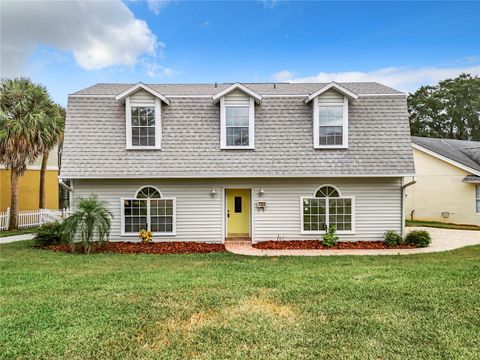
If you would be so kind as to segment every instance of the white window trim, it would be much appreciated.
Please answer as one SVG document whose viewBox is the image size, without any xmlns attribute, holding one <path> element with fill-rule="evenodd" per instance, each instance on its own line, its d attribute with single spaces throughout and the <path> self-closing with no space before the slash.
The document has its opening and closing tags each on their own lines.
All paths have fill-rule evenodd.
<svg viewBox="0 0 480 360">
<path fill-rule="evenodd" d="M 128 197 L 124 197 L 126 198 L 121 198 L 121 236 L 133 236 L 138 237 L 138 233 L 134 232 L 125 232 L 125 226 L 124 203 L 125 200 L 147 200 L 147 230 L 150 229 L 150 200 L 173 200 L 172 228 L 172 232 L 154 232 L 152 236 L 163 237 L 176 236 L 176 197 L 163 198 L 165 197 L 151 199 L 147 198 L 140 199 L 136 198 Z"/>
<path fill-rule="evenodd" d="M 126 150 L 160 150 L 161 148 L 162 131 L 161 118 L 161 102 L 159 98 L 155 98 L 155 146 L 132 146 L 132 129 L 131 110 L 132 106 L 137 107 L 152 107 L 152 104 L 142 103 L 137 103 L 131 106 L 130 97 L 128 96 L 125 101 L 126 123 Z"/>
<path fill-rule="evenodd" d="M 225 105 L 225 99 L 223 96 L 220 100 L 220 148 L 223 149 L 254 149 L 255 136 L 254 125 L 254 119 L 255 103 L 254 98 L 250 97 L 249 101 L 249 105 Z M 226 143 L 226 107 L 249 107 L 249 146 L 228 146 Z"/>
<path fill-rule="evenodd" d="M 329 209 L 328 198 L 323 198 L 312 196 L 301 196 L 300 199 L 300 216 L 301 226 L 300 233 L 303 235 L 322 235 L 326 233 L 326 230 L 304 230 L 303 207 L 303 201 L 306 199 L 326 199 L 326 223 L 329 227 Z M 355 196 L 341 196 L 339 191 L 339 197 L 332 197 L 332 199 L 350 199 L 352 205 L 351 222 L 351 226 L 352 224 L 351 230 L 340 230 L 335 233 L 342 235 L 351 235 L 355 234 Z"/>
<path fill-rule="evenodd" d="M 348 148 L 348 98 L 344 95 L 343 108 L 343 118 L 342 145 L 319 145 L 319 128 L 320 127 L 319 120 L 319 106 L 337 106 L 341 103 L 319 103 L 318 96 L 313 99 L 313 145 L 315 149 L 344 149 Z"/>
</svg>

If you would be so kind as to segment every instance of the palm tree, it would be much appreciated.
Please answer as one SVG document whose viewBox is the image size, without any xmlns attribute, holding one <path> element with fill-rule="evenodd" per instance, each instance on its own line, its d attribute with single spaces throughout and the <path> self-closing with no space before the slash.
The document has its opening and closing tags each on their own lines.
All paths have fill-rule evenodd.
<svg viewBox="0 0 480 360">
<path fill-rule="evenodd" d="M 63 230 L 66 238 L 72 244 L 77 241 L 79 241 L 84 245 L 85 253 L 89 253 L 93 244 L 94 240 L 96 240 L 101 244 L 106 240 L 108 240 L 111 224 L 112 214 L 106 207 L 104 202 L 98 201 L 95 195 L 89 198 L 80 199 L 77 205 L 75 212 L 65 220 Z"/>
<path fill-rule="evenodd" d="M 17 229 L 18 178 L 24 174 L 27 163 L 33 162 L 42 152 L 42 146 L 49 141 L 48 111 L 51 109 L 52 103 L 45 87 L 34 83 L 28 78 L 16 78 L 14 79 L 2 79 L 0 83 L 0 160 L 11 172 L 11 216 L 9 225 L 11 229 Z"/>
<path fill-rule="evenodd" d="M 65 120 L 65 109 L 58 104 L 54 104 L 48 112 L 49 120 L 50 124 L 50 133 L 47 141 L 43 144 L 42 155 L 42 160 L 40 173 L 39 192 L 39 208 L 41 209 L 45 208 L 45 182 L 48 160 L 50 152 L 55 146 L 63 141 L 63 136 Z"/>
</svg>

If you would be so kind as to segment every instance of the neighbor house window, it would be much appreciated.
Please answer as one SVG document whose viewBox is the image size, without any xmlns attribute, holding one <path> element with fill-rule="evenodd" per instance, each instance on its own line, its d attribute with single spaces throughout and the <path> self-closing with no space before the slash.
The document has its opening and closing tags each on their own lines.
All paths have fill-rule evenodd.
<svg viewBox="0 0 480 360">
<path fill-rule="evenodd" d="M 348 101 L 346 96 L 343 103 L 322 103 L 317 99 L 314 100 L 314 148 L 348 148 Z"/>
<path fill-rule="evenodd" d="M 127 98 L 126 102 L 127 122 L 127 129 L 126 133 L 127 137 L 127 149 L 137 149 L 141 150 L 156 149 L 160 149 L 161 135 L 161 107 L 160 100 L 157 99 L 150 104 L 131 103 L 130 98 Z"/>
<path fill-rule="evenodd" d="M 225 104 L 225 100 L 221 99 L 220 103 L 221 119 L 221 149 L 254 149 L 254 100 L 252 99 L 246 101 L 248 105 L 235 105 Z"/>
<path fill-rule="evenodd" d="M 480 213 L 480 185 L 476 185 L 476 212 L 479 213 Z"/>
<path fill-rule="evenodd" d="M 341 196 L 339 190 L 335 187 L 330 185 L 326 185 L 321 187 L 315 192 L 314 197 L 301 197 L 302 215 L 302 233 L 323 233 L 330 225 L 335 225 L 338 232 L 350 233 L 354 231 L 354 197 Z"/>
<path fill-rule="evenodd" d="M 137 191 L 135 198 L 126 198 L 122 199 L 122 235 L 136 235 L 142 230 L 147 230 L 151 231 L 156 235 L 174 235 L 175 231 L 175 198 L 163 198 L 159 190 L 151 186 L 146 186 Z"/>
</svg>

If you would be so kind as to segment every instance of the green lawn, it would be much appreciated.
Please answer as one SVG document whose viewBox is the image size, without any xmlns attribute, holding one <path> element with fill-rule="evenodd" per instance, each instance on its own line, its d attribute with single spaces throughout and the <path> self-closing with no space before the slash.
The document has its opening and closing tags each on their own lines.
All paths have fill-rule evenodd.
<svg viewBox="0 0 480 360">
<path fill-rule="evenodd" d="M 464 224 L 445 223 L 433 221 L 418 221 L 406 220 L 406 226 L 409 227 L 425 227 L 442 228 L 449 229 L 470 230 L 480 230 L 480 226 Z"/>
<path fill-rule="evenodd" d="M 406 256 L 285 258 L 255 258 L 222 253 L 198 255 L 131 255 L 101 254 L 88 256 L 48 252 L 29 248 L 28 241 L 0 246 L 1 275 L 0 280 L 0 358 L 105 359 L 149 358 L 182 359 L 420 359 L 477 359 L 480 348 L 480 246 L 466 248 L 447 253 Z"/>
</svg>

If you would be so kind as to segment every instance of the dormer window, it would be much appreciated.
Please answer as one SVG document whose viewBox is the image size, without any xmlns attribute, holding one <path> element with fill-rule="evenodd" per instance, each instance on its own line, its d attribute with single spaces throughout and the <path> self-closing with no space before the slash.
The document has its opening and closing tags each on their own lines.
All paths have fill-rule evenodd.
<svg viewBox="0 0 480 360">
<path fill-rule="evenodd" d="M 213 103 L 220 102 L 220 149 L 254 149 L 254 131 L 255 127 L 254 124 L 255 102 L 260 103 L 262 97 L 244 86 L 237 83 L 221 91 L 217 94 L 213 96 Z"/>
<path fill-rule="evenodd" d="M 348 148 L 348 118 L 349 100 L 356 100 L 359 96 L 340 85 L 335 83 L 330 83 L 307 97 L 304 102 L 307 103 L 313 100 L 313 144 L 315 149 L 339 149 Z"/>
<path fill-rule="evenodd" d="M 116 100 L 125 101 L 126 124 L 126 146 L 127 150 L 157 150 L 161 149 L 161 110 L 162 102 L 168 105 L 170 102 L 167 98 L 153 89 L 141 83 L 139 83 L 116 96 Z"/>
<path fill-rule="evenodd" d="M 348 143 L 348 101 L 345 101 L 347 103 L 318 103 L 318 124 L 313 125 L 318 127 L 318 138 L 315 136 L 315 142 L 318 147 L 347 147 Z M 343 96 L 341 101 L 344 102 Z"/>
<path fill-rule="evenodd" d="M 155 106 L 131 106 L 131 146 L 134 147 L 138 146 L 155 147 L 156 145 L 156 131 Z"/>
</svg>

